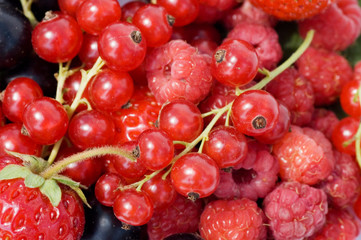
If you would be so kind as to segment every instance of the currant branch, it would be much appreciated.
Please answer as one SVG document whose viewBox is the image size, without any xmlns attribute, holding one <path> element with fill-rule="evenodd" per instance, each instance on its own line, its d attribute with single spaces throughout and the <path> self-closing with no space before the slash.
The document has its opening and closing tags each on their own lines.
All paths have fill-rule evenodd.
<svg viewBox="0 0 361 240">
<path fill-rule="evenodd" d="M 22 7 L 24 16 L 27 18 L 32 26 L 33 27 L 35 27 L 38 23 L 38 22 L 31 10 L 31 6 L 33 2 L 33 0 L 20 0 Z"/>
</svg>

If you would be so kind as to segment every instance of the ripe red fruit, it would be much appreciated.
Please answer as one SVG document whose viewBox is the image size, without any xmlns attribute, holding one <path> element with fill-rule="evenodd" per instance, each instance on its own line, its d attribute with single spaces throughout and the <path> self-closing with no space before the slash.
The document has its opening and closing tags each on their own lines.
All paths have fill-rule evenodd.
<svg viewBox="0 0 361 240">
<path fill-rule="evenodd" d="M 0 203 L 3 220 L 0 223 L 0 238 L 5 239 L 54 239 L 65 240 L 72 239 L 80 240 L 84 230 L 85 221 L 83 204 L 75 193 L 67 188 L 62 188 L 62 197 L 61 201 L 57 207 L 53 206 L 47 197 L 42 194 L 38 188 L 30 188 L 25 186 L 24 179 L 16 178 L 18 179 L 4 180 L 0 180 Z"/>
<path fill-rule="evenodd" d="M 97 200 L 103 205 L 108 206 L 112 206 L 117 195 L 120 190 L 118 188 L 124 185 L 125 185 L 125 181 L 118 175 L 114 173 L 106 173 L 101 176 L 97 181 L 95 185 L 94 193 Z"/>
<path fill-rule="evenodd" d="M 354 156 L 355 154 L 355 142 L 354 137 L 359 127 L 360 123 L 358 119 L 351 117 L 345 117 L 338 122 L 334 128 L 331 139 L 334 146 L 338 151 L 346 153 Z"/>
<path fill-rule="evenodd" d="M 199 227 L 202 238 L 211 240 L 220 239 L 242 239 L 253 240 L 264 239 L 266 236 L 266 229 L 263 222 L 264 216 L 262 210 L 257 205 L 257 203 L 246 198 L 241 199 L 229 200 L 217 200 L 209 203 L 205 208 L 201 216 Z"/>
<path fill-rule="evenodd" d="M 360 81 L 356 80 L 352 80 L 344 85 L 341 92 L 340 97 L 340 101 L 342 109 L 349 115 L 353 117 L 357 118 L 361 116 L 361 107 L 359 99 L 358 91 L 360 87 Z"/>
<path fill-rule="evenodd" d="M 82 44 L 83 36 L 81 29 L 75 19 L 69 15 L 59 12 L 50 13 L 43 21 L 36 25 L 32 33 L 32 41 L 33 47 L 38 56 L 49 62 L 57 63 L 60 62 L 66 62 L 74 58 L 78 53 L 80 49 Z"/>
<path fill-rule="evenodd" d="M 279 19 L 284 20 L 298 20 L 310 17 L 318 14 L 328 7 L 334 0 L 316 0 L 312 1 L 306 0 L 291 1 L 287 0 L 278 0 L 274 1 L 264 0 L 251 0 L 251 3 L 260 8 L 267 13 L 274 16 Z"/>
<path fill-rule="evenodd" d="M 199 9 L 199 4 L 198 0 L 175 0 L 177 1 L 171 0 L 157 0 L 157 4 L 158 4 L 164 7 L 168 13 L 172 15 L 175 19 L 174 26 L 184 26 L 189 24 L 195 20 L 198 15 Z"/>
<path fill-rule="evenodd" d="M 216 49 L 215 53 L 212 58 L 211 68 L 213 76 L 220 82 L 226 85 L 237 87 L 245 85 L 253 80 L 258 72 L 259 62 L 257 54 L 253 46 L 249 43 L 243 40 L 230 39 L 225 41 Z"/>
</svg>

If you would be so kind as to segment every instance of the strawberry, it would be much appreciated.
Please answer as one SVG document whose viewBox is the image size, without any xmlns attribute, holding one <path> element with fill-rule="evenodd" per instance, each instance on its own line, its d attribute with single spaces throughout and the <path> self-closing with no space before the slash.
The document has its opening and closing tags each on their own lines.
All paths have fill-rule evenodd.
<svg viewBox="0 0 361 240">
<path fill-rule="evenodd" d="M 265 12 L 279 19 L 289 21 L 294 20 L 298 20 L 308 18 L 316 15 L 320 13 L 330 5 L 335 0 L 296 0 L 298 1 L 292 0 L 251 0 L 251 3 L 257 7 L 261 8 Z"/>
</svg>

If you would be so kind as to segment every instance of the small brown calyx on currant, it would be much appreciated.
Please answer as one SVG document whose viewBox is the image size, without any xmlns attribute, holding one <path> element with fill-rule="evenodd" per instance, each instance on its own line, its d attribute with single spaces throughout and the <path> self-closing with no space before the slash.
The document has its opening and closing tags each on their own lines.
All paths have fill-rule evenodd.
<svg viewBox="0 0 361 240">
<path fill-rule="evenodd" d="M 28 136 L 29 138 L 30 135 L 28 131 L 25 127 L 24 124 L 21 129 L 21 134 L 25 136 Z"/>
<path fill-rule="evenodd" d="M 139 146 L 136 146 L 132 151 L 131 153 L 134 158 L 139 158 L 140 154 L 140 151 Z"/>
<path fill-rule="evenodd" d="M 227 168 L 222 168 L 222 172 L 223 171 L 227 173 L 231 172 L 233 168 L 234 167 L 225 167 Z"/>
<path fill-rule="evenodd" d="M 174 25 L 175 21 L 175 17 L 173 17 L 173 16 L 168 14 L 167 17 L 168 24 L 172 27 Z"/>
<path fill-rule="evenodd" d="M 194 192 L 191 192 L 187 194 L 189 201 L 190 199 L 193 203 L 194 202 L 201 197 L 200 196 L 198 193 Z"/>
<path fill-rule="evenodd" d="M 142 36 L 140 31 L 132 31 L 130 35 L 132 40 L 133 40 L 134 43 L 139 44 L 142 40 Z"/>
<path fill-rule="evenodd" d="M 43 21 L 49 21 L 57 17 L 59 15 L 57 14 L 52 11 L 47 11 L 45 14 L 44 19 L 43 17 Z"/>
<path fill-rule="evenodd" d="M 255 117 L 252 121 L 252 125 L 254 129 L 262 129 L 266 127 L 267 126 L 267 122 L 265 118 L 266 117 L 260 116 Z"/>
<path fill-rule="evenodd" d="M 221 63 L 223 61 L 226 54 L 226 50 L 222 49 L 221 49 L 217 51 L 214 56 L 217 63 Z"/>
</svg>

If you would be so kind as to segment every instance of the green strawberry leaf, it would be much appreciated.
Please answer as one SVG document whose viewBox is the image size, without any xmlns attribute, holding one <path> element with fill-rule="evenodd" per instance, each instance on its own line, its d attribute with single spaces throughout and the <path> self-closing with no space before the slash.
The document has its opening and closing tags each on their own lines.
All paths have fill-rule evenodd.
<svg viewBox="0 0 361 240">
<path fill-rule="evenodd" d="M 62 192 L 59 186 L 55 180 L 51 179 L 47 179 L 41 187 L 39 188 L 42 193 L 43 194 L 48 197 L 48 198 L 54 207 L 57 207 L 59 204 L 61 200 L 62 194 Z"/>
<path fill-rule="evenodd" d="M 70 188 L 72 188 L 78 195 L 83 202 L 87 207 L 91 208 L 91 207 L 87 201 L 87 200 L 84 194 L 80 188 L 78 188 L 70 186 Z"/>
<path fill-rule="evenodd" d="M 11 164 L 3 168 L 0 172 L 0 180 L 4 180 L 20 178 L 24 178 L 30 174 L 32 174 L 32 173 L 29 168 L 26 167 L 21 165 Z"/>
<path fill-rule="evenodd" d="M 25 186 L 29 187 L 30 188 L 37 188 L 43 185 L 45 181 L 45 179 L 39 175 L 31 173 L 25 177 L 24 182 Z"/>
<path fill-rule="evenodd" d="M 9 154 L 20 159 L 25 163 L 23 164 L 29 166 L 32 172 L 37 173 L 41 172 L 43 170 L 48 166 L 48 162 L 42 158 L 33 155 L 23 154 L 19 153 L 10 151 L 5 151 Z"/>
</svg>

